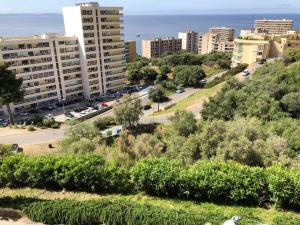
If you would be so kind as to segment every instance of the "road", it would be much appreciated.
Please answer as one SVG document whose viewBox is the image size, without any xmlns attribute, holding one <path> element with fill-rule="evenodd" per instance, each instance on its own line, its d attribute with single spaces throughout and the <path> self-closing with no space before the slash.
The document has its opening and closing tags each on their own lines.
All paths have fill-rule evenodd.
<svg viewBox="0 0 300 225">
<path fill-rule="evenodd" d="M 8 133 L 1 130 L 0 135 L 0 144 L 12 144 L 17 143 L 21 146 L 31 144 L 38 144 L 49 143 L 60 140 L 64 135 L 68 127 L 64 127 L 57 130 L 44 130 L 32 132 L 28 132 L 27 130 L 12 130 Z M 144 115 L 143 115 L 140 120 L 141 123 L 150 123 L 154 122 L 159 123 L 165 123 L 169 122 L 170 115 L 167 114 L 153 117 L 153 112 L 156 112 L 158 109 L 158 104 L 154 104 L 151 110 L 144 111 Z M 161 108 L 169 104 L 176 103 L 186 98 L 199 90 L 200 89 L 187 88 L 184 93 L 176 94 L 169 97 L 170 101 L 166 103 L 160 104 L 160 108 Z M 140 92 L 142 103 L 144 105 L 148 104 L 149 100 L 148 97 L 148 93 L 151 87 L 148 87 Z M 198 117 L 202 107 L 202 102 L 188 109 L 188 110 L 193 112 Z M 262 65 L 254 64 L 249 67 L 251 75 L 255 72 L 255 70 Z M 99 117 L 109 116 L 113 116 L 112 110 L 92 119 L 93 120 Z M 217 77 L 220 77 L 224 72 L 215 75 L 207 79 L 210 81 Z M 239 80 L 249 79 L 244 77 L 240 74 L 235 77 Z M 9 129 L 8 127 L 4 129 Z"/>
</svg>

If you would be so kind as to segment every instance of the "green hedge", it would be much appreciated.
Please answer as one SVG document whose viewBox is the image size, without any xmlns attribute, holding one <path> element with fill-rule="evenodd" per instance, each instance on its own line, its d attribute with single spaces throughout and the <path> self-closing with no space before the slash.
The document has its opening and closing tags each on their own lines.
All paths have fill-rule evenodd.
<svg viewBox="0 0 300 225">
<path fill-rule="evenodd" d="M 300 218 L 296 218 L 289 216 L 279 216 L 273 219 L 273 225 L 300 225 Z"/>
<path fill-rule="evenodd" d="M 277 206 L 285 208 L 293 208 L 300 209 L 300 169 L 294 169 L 290 170 L 280 166 L 274 166 L 267 169 L 268 179 L 268 185 L 272 200 Z"/>
<path fill-rule="evenodd" d="M 33 203 L 22 210 L 28 217 L 34 221 L 52 225 L 56 224 L 77 225 L 103 224 L 114 225 L 129 224 L 140 225 L 202 225 L 208 222 L 215 224 L 220 224 L 227 219 L 224 215 L 217 213 L 202 212 L 201 214 L 197 214 L 181 210 L 160 208 L 155 206 L 139 204 L 128 201 L 115 201 L 105 200 L 80 202 L 65 200 L 50 201 Z"/>
<path fill-rule="evenodd" d="M 204 88 L 210 88 L 221 83 L 230 78 L 236 75 L 244 70 L 248 67 L 248 64 L 241 64 L 237 66 L 233 68 L 232 68 L 221 76 L 216 78 L 210 82 L 204 85 Z"/>
<path fill-rule="evenodd" d="M 4 184 L 14 187 L 22 187 L 24 186 L 36 188 L 59 189 L 65 188 L 65 189 L 100 193 L 101 192 L 129 192 L 131 188 L 129 174 L 126 170 L 107 164 L 101 156 L 89 154 L 81 155 L 63 155 L 51 156 L 27 157 L 20 154 L 7 157 L 3 160 L 1 167 L 1 177 L 3 178 Z"/>
<path fill-rule="evenodd" d="M 113 192 L 114 193 L 132 193 L 134 188 L 138 191 L 144 191 L 149 194 L 166 197 L 171 197 L 188 199 L 200 201 L 210 201 L 224 203 L 243 203 L 258 205 L 265 203 L 270 203 L 282 208 L 300 209 L 300 171 L 289 169 L 279 166 L 274 166 L 266 169 L 262 168 L 245 166 L 231 162 L 226 163 L 216 162 L 200 161 L 193 165 L 185 166 L 179 162 L 163 158 L 159 159 L 145 159 L 140 161 L 130 170 L 108 164 L 102 157 L 93 154 L 75 155 L 60 155 L 50 156 L 28 157 L 21 154 L 15 154 L 4 158 L 0 167 L 0 186 L 41 188 L 52 189 L 65 189 L 75 191 L 81 191 L 101 193 Z"/>
<path fill-rule="evenodd" d="M 284 208 L 289 208 L 298 209 L 300 205 L 300 172 L 295 170 L 291 170 L 276 166 L 267 169 L 245 166 L 235 163 L 231 163 L 205 162 L 201 161 L 194 165 L 185 167 L 178 162 L 167 159 L 146 159 L 137 163 L 135 167 L 131 170 L 131 176 L 138 189 L 153 195 L 185 198 L 194 200 L 209 201 L 227 203 L 243 203 L 259 205 L 270 202 L 275 204 Z"/>
</svg>

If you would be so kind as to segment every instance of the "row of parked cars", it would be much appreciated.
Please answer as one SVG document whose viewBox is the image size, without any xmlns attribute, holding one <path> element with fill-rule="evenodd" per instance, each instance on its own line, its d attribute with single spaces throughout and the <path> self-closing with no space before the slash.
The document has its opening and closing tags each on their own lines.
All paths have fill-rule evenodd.
<svg viewBox="0 0 300 225">
<path fill-rule="evenodd" d="M 85 106 L 81 106 L 74 109 L 74 111 L 66 112 L 65 115 L 67 118 L 68 119 L 72 119 L 77 117 L 81 117 L 97 111 L 103 109 L 109 106 L 105 103 L 103 103 L 96 105 L 91 104 L 93 103 L 89 103 Z"/>
</svg>

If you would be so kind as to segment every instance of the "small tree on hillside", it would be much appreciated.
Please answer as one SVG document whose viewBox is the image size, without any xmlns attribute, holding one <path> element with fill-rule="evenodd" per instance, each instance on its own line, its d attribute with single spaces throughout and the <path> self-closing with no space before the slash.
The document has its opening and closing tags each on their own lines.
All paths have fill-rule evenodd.
<svg viewBox="0 0 300 225">
<path fill-rule="evenodd" d="M 131 95 L 133 96 L 127 95 L 123 95 L 125 96 L 121 99 L 121 103 L 117 104 L 113 109 L 115 117 L 116 122 L 123 125 L 123 126 L 127 128 L 131 128 L 135 126 L 138 122 L 140 118 L 143 114 L 143 107 L 141 102 L 141 98 L 140 100 L 137 95 Z"/>
<path fill-rule="evenodd" d="M 188 112 L 183 110 L 178 110 L 174 113 L 176 114 L 172 117 L 171 118 L 172 124 L 174 128 L 178 135 L 188 137 L 188 136 L 196 131 L 197 127 L 195 118 L 192 112 Z"/>
<path fill-rule="evenodd" d="M 0 62 L 0 105 L 5 105 L 7 109 L 9 115 L 9 119 L 11 124 L 14 124 L 13 114 L 12 114 L 10 106 L 10 103 L 16 102 L 20 102 L 23 98 L 25 93 L 21 90 L 21 86 L 23 81 L 21 78 L 16 78 L 16 76 L 14 72 L 8 69 L 8 65 L 6 63 Z"/>
<path fill-rule="evenodd" d="M 167 99 L 166 94 L 164 89 L 161 85 L 157 85 L 149 91 L 149 99 L 154 102 L 159 103 Z"/>
</svg>

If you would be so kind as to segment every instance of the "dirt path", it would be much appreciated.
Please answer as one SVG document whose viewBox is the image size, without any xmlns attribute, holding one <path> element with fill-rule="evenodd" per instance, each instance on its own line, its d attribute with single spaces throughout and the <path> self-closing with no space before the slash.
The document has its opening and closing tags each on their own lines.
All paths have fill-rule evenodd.
<svg viewBox="0 0 300 225">
<path fill-rule="evenodd" d="M 11 209 L 4 208 L 0 208 L 0 224 L 3 225 L 44 225 L 41 223 L 35 223 L 26 218 L 23 217 L 19 211 Z"/>
</svg>

